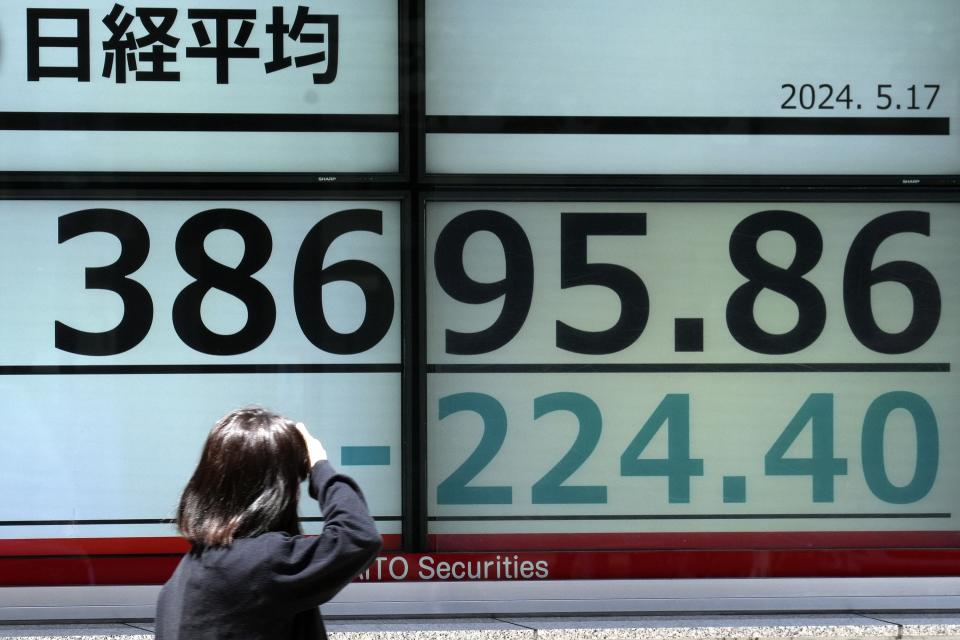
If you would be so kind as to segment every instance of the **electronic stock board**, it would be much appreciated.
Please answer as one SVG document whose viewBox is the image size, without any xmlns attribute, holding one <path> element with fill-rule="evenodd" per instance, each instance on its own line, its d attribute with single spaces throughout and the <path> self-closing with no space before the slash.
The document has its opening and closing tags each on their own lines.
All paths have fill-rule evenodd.
<svg viewBox="0 0 960 640">
<path fill-rule="evenodd" d="M 824 3 L 708 2 L 483 2 L 424 0 L 422 181 L 483 183 L 588 179 L 580 193 L 452 192 L 422 200 L 423 266 L 402 250 L 401 198 L 102 198 L 73 195 L 0 201 L 4 246 L 1 380 L 9 413 L 0 537 L 7 584 L 160 582 L 180 551 L 168 521 L 209 426 L 229 408 L 256 401 L 317 426 L 334 459 L 363 484 L 378 524 L 394 549 L 400 532 L 402 403 L 403 341 L 423 338 L 425 443 L 427 549 L 380 558 L 361 580 L 443 580 L 936 574 L 939 550 L 957 548 L 957 355 L 959 208 L 955 198 L 873 193 L 757 196 L 750 184 L 955 185 L 960 166 L 956 121 L 960 108 L 960 5 L 949 0 Z M 351 176 L 396 176 L 404 171 L 403 3 L 209 3 L 172 0 L 151 5 L 47 0 L 3 4 L 0 15 L 0 173 L 175 179 L 244 174 L 254 183 L 305 177 L 322 185 Z M 634 198 L 603 186 L 669 184 L 676 178 L 694 186 L 725 181 L 747 187 L 718 197 L 676 192 Z M 411 327 L 401 328 L 404 269 L 423 273 Z M 757 566 L 755 550 L 790 551 L 792 565 Z M 843 566 L 805 555 L 796 549 L 846 553 Z M 322 526 L 305 502 L 306 530 Z"/>
</svg>

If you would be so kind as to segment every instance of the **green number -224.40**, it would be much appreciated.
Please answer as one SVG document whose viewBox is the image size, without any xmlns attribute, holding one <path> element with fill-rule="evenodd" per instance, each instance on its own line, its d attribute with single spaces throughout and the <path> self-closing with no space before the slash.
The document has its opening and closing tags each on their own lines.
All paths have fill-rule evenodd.
<svg viewBox="0 0 960 640">
<path fill-rule="evenodd" d="M 865 412 L 861 440 L 861 455 L 865 482 L 876 497 L 888 503 L 904 504 L 918 501 L 929 493 L 936 479 L 939 460 L 939 438 L 936 417 L 927 400 L 912 392 L 893 391 L 878 396 Z M 704 460 L 690 456 L 690 399 L 688 394 L 667 394 L 623 452 L 620 459 L 620 476 L 667 477 L 668 503 L 690 503 L 690 477 L 704 475 Z M 834 476 L 847 474 L 847 459 L 834 457 L 834 406 L 832 394 L 818 393 L 808 397 L 764 456 L 765 475 L 811 477 L 813 502 L 834 502 Z M 473 412 L 480 416 L 484 427 L 479 443 L 465 461 L 437 487 L 437 504 L 513 504 L 513 488 L 508 485 L 468 485 L 498 454 L 507 436 L 507 414 L 502 404 L 490 395 L 466 391 L 439 399 L 439 419 L 461 412 Z M 557 411 L 569 411 L 579 420 L 578 436 L 564 456 L 530 488 L 533 504 L 606 504 L 607 486 L 564 484 L 593 453 L 602 434 L 602 414 L 594 401 L 581 393 L 557 392 L 534 398 L 534 420 Z M 888 476 L 884 448 L 884 434 L 889 415 L 898 408 L 911 414 L 916 434 L 917 451 L 913 476 L 906 485 L 893 484 Z M 661 429 L 666 429 L 667 453 L 665 458 L 642 457 L 642 453 Z M 812 446 L 810 457 L 786 457 L 793 443 L 809 427 Z"/>
</svg>

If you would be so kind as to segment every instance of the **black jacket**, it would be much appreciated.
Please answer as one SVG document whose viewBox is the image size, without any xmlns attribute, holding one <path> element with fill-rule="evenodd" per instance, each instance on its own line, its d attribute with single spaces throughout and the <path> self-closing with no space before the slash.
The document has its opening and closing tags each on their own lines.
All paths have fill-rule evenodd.
<svg viewBox="0 0 960 640">
<path fill-rule="evenodd" d="M 330 599 L 370 563 L 381 547 L 382 542 L 359 489 L 350 478 L 338 474 L 326 461 L 315 464 L 310 475 L 310 495 L 318 500 L 326 523 L 320 536 L 292 536 L 286 533 L 270 532 L 253 537 L 236 539 L 231 547 L 195 548 L 182 559 L 173 575 L 162 589 L 158 600 L 155 636 L 157 640 L 279 640 L 324 639 L 327 635 L 317 606 Z"/>
</svg>

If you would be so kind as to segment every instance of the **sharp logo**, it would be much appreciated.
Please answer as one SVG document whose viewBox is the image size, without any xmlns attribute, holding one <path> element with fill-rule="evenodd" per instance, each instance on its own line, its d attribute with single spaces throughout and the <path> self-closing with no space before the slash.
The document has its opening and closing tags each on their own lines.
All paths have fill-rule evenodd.
<svg viewBox="0 0 960 640">
<path fill-rule="evenodd" d="M 918 184 L 920 183 L 920 179 L 904 179 L 903 181 L 902 179 L 902 184 Z"/>
</svg>

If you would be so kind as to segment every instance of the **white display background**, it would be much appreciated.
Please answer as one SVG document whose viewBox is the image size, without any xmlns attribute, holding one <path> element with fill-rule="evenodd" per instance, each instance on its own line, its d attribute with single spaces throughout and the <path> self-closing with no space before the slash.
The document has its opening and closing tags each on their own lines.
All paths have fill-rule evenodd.
<svg viewBox="0 0 960 640">
<path fill-rule="evenodd" d="M 426 114 L 432 116 L 893 117 L 954 117 L 960 112 L 960 6 L 951 0 L 922 0 L 918 2 L 859 0 L 837 3 L 772 2 L 747 0 L 719 3 L 697 0 L 670 2 L 624 0 L 596 3 L 585 0 L 514 2 L 506 1 L 426 0 Z M 960 139 L 953 125 L 950 136 L 845 135 L 560 135 L 427 133 L 427 170 L 432 173 L 549 174 L 960 174 Z M 819 84 L 832 84 L 834 97 L 849 83 L 851 108 L 831 102 L 834 109 L 780 109 L 788 95 L 784 83 L 816 86 L 819 104 L 825 95 Z M 891 84 L 892 102 L 902 107 L 879 110 L 878 85 Z M 929 111 L 922 84 L 940 84 L 939 94 Z M 909 86 L 916 85 L 918 110 L 909 110 Z"/>
<path fill-rule="evenodd" d="M 430 202 L 427 209 L 428 421 L 431 517 L 464 519 L 431 523 L 434 533 L 473 532 L 876 530 L 955 530 L 958 472 L 950 460 L 960 446 L 956 371 L 960 339 L 955 329 L 960 299 L 954 280 L 960 269 L 956 249 L 960 231 L 960 209 L 954 204 L 912 203 L 730 203 Z M 793 354 L 757 354 L 735 341 L 726 325 L 725 310 L 731 294 L 748 280 L 732 266 L 728 248 L 733 228 L 750 214 L 773 209 L 797 212 L 818 226 L 824 250 L 816 266 L 802 277 L 818 288 L 827 306 L 824 331 L 811 345 Z M 434 261 L 438 235 L 456 216 L 478 209 L 499 211 L 517 221 L 530 242 L 534 264 L 534 291 L 529 314 L 520 332 L 500 349 L 480 355 L 447 354 L 444 330 L 479 331 L 489 326 L 501 312 L 502 300 L 476 305 L 454 301 L 438 284 Z M 930 236 L 900 232 L 881 243 L 871 266 L 908 260 L 927 268 L 937 281 L 942 307 L 938 328 L 924 345 L 907 353 L 891 355 L 871 351 L 854 337 L 845 318 L 841 288 L 845 261 L 854 237 L 867 223 L 885 213 L 908 210 L 930 212 Z M 612 291 L 595 285 L 560 289 L 560 262 L 567 252 L 560 242 L 560 214 L 567 212 L 646 213 L 646 236 L 593 236 L 588 240 L 587 262 L 623 265 L 643 279 L 649 293 L 650 313 L 646 328 L 634 345 L 609 355 L 576 354 L 556 348 L 556 320 L 584 330 L 599 331 L 614 325 L 621 307 Z M 873 400 L 894 390 L 918 394 L 933 408 L 939 430 L 939 465 L 934 485 L 924 497 L 908 504 L 888 504 L 870 492 L 864 474 L 860 448 L 865 414 Z M 690 503 L 667 503 L 667 478 L 620 476 L 620 456 L 667 394 L 690 394 L 690 456 L 704 460 L 704 475 L 690 478 Z M 835 476 L 833 501 L 813 502 L 810 476 L 773 476 L 764 473 L 764 457 L 811 394 L 833 394 L 833 456 L 847 459 L 847 474 Z M 557 392 L 583 393 L 598 406 L 603 428 L 597 447 L 563 486 L 598 485 L 609 487 L 606 504 L 532 504 L 531 489 L 570 449 L 578 432 L 575 415 L 563 410 L 534 419 L 534 398 Z M 504 444 L 467 486 L 512 486 L 512 504 L 438 504 L 437 487 L 476 450 L 483 428 L 478 414 L 464 410 L 439 419 L 439 398 L 469 392 L 487 394 L 503 406 L 508 420 Z M 885 467 L 890 482 L 899 487 L 911 482 L 918 448 L 912 419 L 905 410 L 890 413 L 884 435 Z M 536 365 L 768 365 L 810 363 L 808 371 L 748 372 L 667 372 L 537 371 Z M 470 236 L 463 251 L 467 275 L 478 282 L 494 282 L 504 277 L 503 249 L 493 234 L 483 231 Z M 908 323 L 913 303 L 904 285 L 883 282 L 872 288 L 873 314 L 885 332 L 898 332 Z M 797 306 L 779 294 L 764 289 L 756 303 L 757 322 L 771 333 L 785 333 L 797 322 Z M 794 259 L 794 243 L 785 232 L 764 233 L 758 245 L 761 256 L 784 268 Z M 703 352 L 675 351 L 674 318 L 703 318 Z M 817 371 L 823 363 L 878 365 L 935 363 L 948 371 Z M 724 502 L 723 477 L 745 476 L 746 495 L 744 503 Z M 788 459 L 811 456 L 811 427 L 808 423 L 787 453 Z M 640 458 L 665 457 L 667 427 L 661 428 Z M 678 520 L 673 516 L 754 514 L 748 519 L 719 518 Z M 525 374 L 481 369 L 498 365 L 532 365 Z M 560 520 L 496 520 L 525 516 L 587 516 Z M 802 518 L 762 518 L 756 514 L 811 514 Z M 640 515 L 636 520 L 602 520 L 605 515 Z M 907 514 L 941 514 L 911 519 Z"/>
<path fill-rule="evenodd" d="M 248 404 L 260 404 L 306 423 L 324 443 L 335 466 L 359 479 L 375 516 L 400 517 L 400 208 L 397 202 L 340 201 L 288 202 L 246 201 L 0 201 L 0 223 L 4 227 L 2 285 L 5 311 L 0 329 L 0 365 L 7 368 L 0 381 L 6 414 L 0 458 L 5 499 L 0 507 L 0 536 L 8 538 L 173 535 L 173 525 L 124 523 L 43 524 L 39 521 L 100 521 L 171 518 L 211 426 L 223 413 Z M 191 280 L 178 264 L 174 250 L 176 231 L 192 215 L 221 206 L 249 211 L 267 224 L 273 239 L 273 254 L 263 269 L 252 276 L 267 285 L 277 306 L 276 326 L 264 344 L 247 354 L 220 357 L 199 353 L 184 345 L 171 326 L 172 300 Z M 357 231 L 342 235 L 332 242 L 323 266 L 350 259 L 373 263 L 385 273 L 393 289 L 394 313 L 389 331 L 378 344 L 357 355 L 332 355 L 318 349 L 305 339 L 295 316 L 292 298 L 294 262 L 305 233 L 322 218 L 354 207 L 381 211 L 383 234 Z M 154 322 L 142 344 L 116 356 L 85 356 L 67 353 L 54 347 L 55 320 L 89 331 L 105 331 L 115 326 L 123 313 L 116 293 L 84 289 L 84 268 L 110 265 L 119 255 L 119 241 L 107 233 L 91 233 L 57 244 L 57 219 L 67 213 L 100 207 L 123 210 L 139 218 L 150 234 L 150 252 L 145 266 L 130 276 L 148 288 L 154 302 Z M 344 373 L 149 373 L 149 365 L 317 364 L 359 364 L 359 371 Z M 323 287 L 324 309 L 331 324 L 340 332 L 353 331 L 364 316 L 364 299 L 357 286 L 340 281 Z M 202 302 L 204 323 L 223 334 L 236 331 L 247 318 L 243 303 L 221 291 L 211 291 Z M 222 230 L 211 233 L 204 246 L 209 256 L 226 265 L 236 265 L 244 249 L 237 233 Z M 390 447 L 389 466 L 342 466 L 341 447 Z M 8 368 L 65 365 L 144 365 L 144 372 L 60 374 Z M 320 515 L 305 493 L 300 515 L 313 518 Z M 364 365 L 396 366 L 396 372 L 364 372 Z M 383 533 L 399 532 L 399 521 L 380 522 Z M 321 523 L 307 523 L 306 530 L 318 530 Z"/>
</svg>

